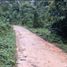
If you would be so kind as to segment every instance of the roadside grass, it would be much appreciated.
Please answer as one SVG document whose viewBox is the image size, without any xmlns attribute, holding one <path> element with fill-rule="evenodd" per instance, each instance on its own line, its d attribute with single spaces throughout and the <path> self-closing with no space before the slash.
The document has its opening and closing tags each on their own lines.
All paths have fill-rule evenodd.
<svg viewBox="0 0 67 67">
<path fill-rule="evenodd" d="M 57 35 L 53 33 L 51 33 L 51 31 L 46 28 L 29 28 L 29 30 L 33 32 L 34 33 L 35 33 L 47 41 L 48 41 L 52 43 L 56 44 L 56 46 L 57 46 L 63 50 L 65 52 L 67 52 L 67 43 L 63 42 L 63 41 L 60 36 Z"/>
<path fill-rule="evenodd" d="M 5 26 L 0 25 L 0 67 L 15 67 L 15 36 L 13 31 L 11 27 L 4 25 Z"/>
</svg>

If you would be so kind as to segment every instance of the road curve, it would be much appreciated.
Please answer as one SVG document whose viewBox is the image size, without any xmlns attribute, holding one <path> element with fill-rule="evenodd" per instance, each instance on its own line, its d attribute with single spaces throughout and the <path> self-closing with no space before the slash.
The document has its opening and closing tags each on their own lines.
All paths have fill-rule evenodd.
<svg viewBox="0 0 67 67">
<path fill-rule="evenodd" d="M 50 43 L 49 43 L 41 38 L 35 34 L 24 28 L 20 26 L 15 26 L 14 24 L 13 28 L 16 34 L 16 60 L 17 58 L 16 63 L 16 67 L 67 67 L 67 54 L 65 54 L 62 50 L 58 48 L 54 45 Z"/>
</svg>

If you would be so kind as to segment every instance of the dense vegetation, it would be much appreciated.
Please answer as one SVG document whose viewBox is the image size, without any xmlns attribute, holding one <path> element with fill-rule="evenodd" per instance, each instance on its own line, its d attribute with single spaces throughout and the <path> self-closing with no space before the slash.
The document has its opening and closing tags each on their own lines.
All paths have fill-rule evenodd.
<svg viewBox="0 0 67 67">
<path fill-rule="evenodd" d="M 10 63 L 14 64 L 12 63 L 14 62 L 10 59 L 13 59 L 8 57 L 10 55 L 12 57 L 13 53 L 12 53 L 14 49 L 14 39 L 13 41 L 14 33 L 13 35 L 12 30 L 10 26 L 16 24 L 24 26 L 27 26 L 31 31 L 36 33 L 46 40 L 53 43 L 58 43 L 58 45 L 56 46 L 58 46 L 66 51 L 67 51 L 67 44 L 66 46 L 67 42 L 66 44 L 67 40 L 67 2 L 64 2 L 67 0 L 50 0 L 52 1 L 48 0 L 25 0 L 27 1 L 21 0 L 0 0 L 0 43 L 1 41 L 0 45 L 1 45 L 0 51 L 1 53 L 0 58 L 3 58 L 3 59 L 0 60 L 0 62 L 3 61 L 3 63 L 1 64 L 5 65 L 3 64 L 11 65 Z M 5 61 L 7 60 L 8 62 L 6 63 Z M 7 58 L 5 60 L 4 56 L 5 57 Z M 10 66 L 5 66 L 8 67 L 12 67 Z M 4 52 L 5 51 L 7 52 Z"/>
<path fill-rule="evenodd" d="M 15 36 L 11 27 L 8 23 L 3 23 L 5 22 L 1 19 L 3 18 L 0 18 L 0 67 L 15 67 Z"/>
</svg>

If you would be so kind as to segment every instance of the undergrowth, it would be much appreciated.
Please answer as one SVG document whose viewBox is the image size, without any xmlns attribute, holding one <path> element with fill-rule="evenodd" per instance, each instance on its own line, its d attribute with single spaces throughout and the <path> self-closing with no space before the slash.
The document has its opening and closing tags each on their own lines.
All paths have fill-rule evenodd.
<svg viewBox="0 0 67 67">
<path fill-rule="evenodd" d="M 11 27 L 9 27 L 11 26 L 2 22 L 0 22 L 0 67 L 15 67 L 15 36 Z"/>
</svg>

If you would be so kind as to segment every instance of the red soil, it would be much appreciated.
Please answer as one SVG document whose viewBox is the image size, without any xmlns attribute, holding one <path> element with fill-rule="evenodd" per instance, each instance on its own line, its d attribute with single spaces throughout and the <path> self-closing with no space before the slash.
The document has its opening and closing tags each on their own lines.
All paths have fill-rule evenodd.
<svg viewBox="0 0 67 67">
<path fill-rule="evenodd" d="M 14 31 L 15 29 L 16 37 L 16 54 L 17 56 L 16 67 L 67 67 L 67 54 L 66 54 L 60 49 L 53 44 L 50 43 L 37 36 L 37 35 L 32 33 L 26 29 L 20 26 L 13 26 Z"/>
</svg>

